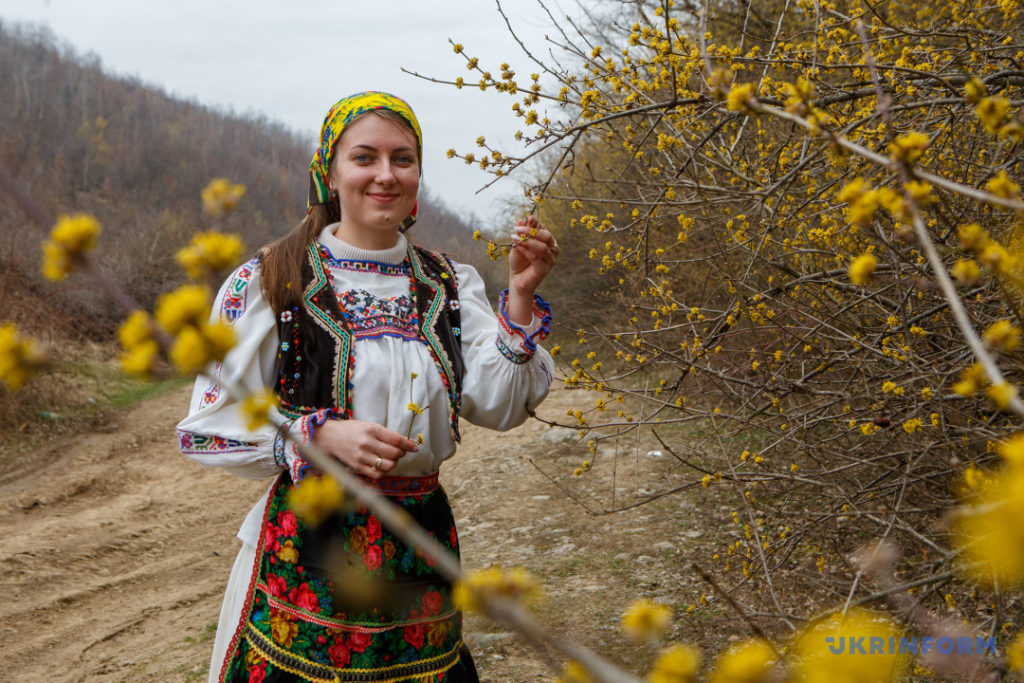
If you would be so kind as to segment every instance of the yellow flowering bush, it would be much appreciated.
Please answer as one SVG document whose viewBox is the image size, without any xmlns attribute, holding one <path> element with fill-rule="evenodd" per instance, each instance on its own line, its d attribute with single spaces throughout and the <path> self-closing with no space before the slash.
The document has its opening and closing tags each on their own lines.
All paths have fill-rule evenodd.
<svg viewBox="0 0 1024 683">
<path fill-rule="evenodd" d="M 684 490 L 727 505 L 743 503 L 737 535 L 714 548 L 716 578 L 730 595 L 744 594 L 748 610 L 786 619 L 839 594 L 854 602 L 875 594 L 871 582 L 842 571 L 855 539 L 886 535 L 909 554 L 899 571 L 910 581 L 947 576 L 957 555 L 939 517 L 955 504 L 960 463 L 987 464 L 988 444 L 1019 428 L 1024 370 L 1017 327 L 1024 318 L 1024 203 L 1021 198 L 1024 81 L 1009 78 L 1024 57 L 1024 14 L 1017 3 L 898 3 L 878 12 L 860 2 L 789 4 L 745 4 L 615 3 L 612 19 L 595 9 L 595 31 L 563 36 L 566 60 L 554 54 L 537 89 L 499 80 L 516 119 L 531 121 L 517 150 L 473 149 L 494 176 L 527 170 L 523 211 L 536 212 L 563 245 L 554 309 L 572 311 L 574 328 L 557 339 L 559 377 L 577 398 L 556 425 L 577 431 L 587 453 L 542 467 L 555 479 L 577 475 L 572 488 L 605 497 L 579 462 L 613 443 L 617 457 L 628 441 L 639 463 L 646 448 L 665 448 L 685 464 L 667 474 L 651 465 L 649 481 L 636 481 L 652 498 Z M 996 598 L 956 576 L 953 609 L 931 589 L 914 593 L 926 605 L 971 618 Z M 490 243 L 488 255 L 498 259 L 501 245 Z M 606 508 L 622 505 L 612 490 Z"/>
</svg>

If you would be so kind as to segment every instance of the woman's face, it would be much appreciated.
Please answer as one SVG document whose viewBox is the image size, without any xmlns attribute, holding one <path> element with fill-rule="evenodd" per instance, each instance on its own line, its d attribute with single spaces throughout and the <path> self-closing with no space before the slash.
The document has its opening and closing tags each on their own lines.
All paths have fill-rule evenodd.
<svg viewBox="0 0 1024 683">
<path fill-rule="evenodd" d="M 330 177 L 330 185 L 338 194 L 341 210 L 341 224 L 336 231 L 338 237 L 357 247 L 368 249 L 384 249 L 394 246 L 401 222 L 411 213 L 416 201 L 420 172 L 415 135 L 400 123 L 372 114 L 367 114 L 348 125 L 337 142 Z"/>
</svg>

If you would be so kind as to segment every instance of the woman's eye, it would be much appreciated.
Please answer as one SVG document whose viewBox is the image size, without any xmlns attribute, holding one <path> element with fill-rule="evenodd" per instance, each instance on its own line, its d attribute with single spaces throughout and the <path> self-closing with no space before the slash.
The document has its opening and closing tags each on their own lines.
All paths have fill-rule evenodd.
<svg viewBox="0 0 1024 683">
<path fill-rule="evenodd" d="M 354 160 L 358 163 L 363 163 L 367 162 L 371 159 L 368 154 L 358 154 L 354 156 Z"/>
<path fill-rule="evenodd" d="M 415 163 L 415 159 L 410 156 L 401 156 L 396 159 L 397 163 L 406 164 L 411 164 Z"/>
</svg>

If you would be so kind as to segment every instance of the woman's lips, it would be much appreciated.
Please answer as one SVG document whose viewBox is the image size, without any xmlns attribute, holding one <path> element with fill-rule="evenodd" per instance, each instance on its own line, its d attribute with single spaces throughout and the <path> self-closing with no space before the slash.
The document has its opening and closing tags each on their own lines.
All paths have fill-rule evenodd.
<svg viewBox="0 0 1024 683">
<path fill-rule="evenodd" d="M 395 194 L 369 193 L 369 197 L 375 201 L 385 203 L 398 199 L 399 195 Z"/>
</svg>

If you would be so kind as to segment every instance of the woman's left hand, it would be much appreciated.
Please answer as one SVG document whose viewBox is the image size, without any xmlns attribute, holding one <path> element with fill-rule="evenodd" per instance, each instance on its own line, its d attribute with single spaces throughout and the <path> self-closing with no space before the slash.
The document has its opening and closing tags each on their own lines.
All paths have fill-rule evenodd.
<svg viewBox="0 0 1024 683">
<path fill-rule="evenodd" d="M 531 215 L 524 221 L 520 220 L 514 230 L 519 242 L 511 249 L 509 256 L 510 279 L 509 284 L 510 293 L 527 297 L 531 299 L 538 286 L 555 264 L 559 248 L 553 235 L 541 225 L 536 217 Z"/>
</svg>

